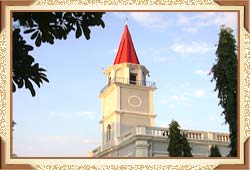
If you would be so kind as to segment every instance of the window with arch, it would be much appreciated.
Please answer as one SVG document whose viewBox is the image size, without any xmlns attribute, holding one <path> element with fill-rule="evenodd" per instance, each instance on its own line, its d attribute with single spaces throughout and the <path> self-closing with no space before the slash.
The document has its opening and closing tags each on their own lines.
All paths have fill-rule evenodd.
<svg viewBox="0 0 250 170">
<path fill-rule="evenodd" d="M 130 73 L 130 84 L 134 84 L 135 86 L 136 82 L 136 78 L 137 74 L 133 73 Z"/>
<path fill-rule="evenodd" d="M 109 75 L 108 81 L 108 85 L 112 84 L 111 83 L 111 77 Z"/>
<path fill-rule="evenodd" d="M 108 124 L 107 129 L 107 142 L 110 141 L 111 137 L 111 126 L 112 125 Z"/>
<path fill-rule="evenodd" d="M 130 71 L 129 80 L 130 84 L 136 84 L 136 78 L 137 80 L 136 76 L 137 78 L 137 73 L 135 68 L 132 68 Z"/>
</svg>

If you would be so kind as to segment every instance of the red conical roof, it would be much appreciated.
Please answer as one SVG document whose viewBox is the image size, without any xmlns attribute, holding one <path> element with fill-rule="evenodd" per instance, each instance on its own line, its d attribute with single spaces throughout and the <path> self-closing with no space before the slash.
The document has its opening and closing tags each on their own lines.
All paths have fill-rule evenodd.
<svg viewBox="0 0 250 170">
<path fill-rule="evenodd" d="M 132 40 L 127 24 L 126 23 L 122 36 L 119 46 L 119 48 L 114 62 L 114 66 L 115 64 L 128 63 L 139 64 L 139 61 L 137 57 L 136 53 Z"/>
</svg>

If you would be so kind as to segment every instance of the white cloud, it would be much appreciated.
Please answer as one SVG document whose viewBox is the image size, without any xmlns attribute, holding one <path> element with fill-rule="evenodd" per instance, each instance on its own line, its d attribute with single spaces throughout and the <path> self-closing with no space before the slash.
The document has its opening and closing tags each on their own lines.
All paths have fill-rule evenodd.
<svg viewBox="0 0 250 170">
<path fill-rule="evenodd" d="M 110 13 L 119 18 L 120 18 L 124 19 L 124 21 L 127 16 L 127 13 L 119 12 L 112 12 L 114 13 Z"/>
<path fill-rule="evenodd" d="M 181 43 L 183 42 L 178 43 L 174 43 L 171 47 L 171 48 L 174 52 L 186 54 L 187 53 L 199 53 L 203 54 L 208 52 L 214 48 L 210 47 L 209 46 L 207 43 L 203 42 L 197 42 L 193 41 L 190 43 Z"/>
<path fill-rule="evenodd" d="M 206 12 L 202 13 L 197 13 L 197 14 L 192 16 L 188 16 L 181 14 L 180 13 L 177 17 L 177 23 L 184 26 L 182 30 L 188 32 L 196 32 L 201 29 L 208 26 L 214 25 L 218 27 L 222 26 L 220 25 L 225 25 L 235 29 L 237 24 L 237 13 L 235 12 Z"/>
<path fill-rule="evenodd" d="M 215 23 L 220 26 L 221 25 L 223 24 L 230 27 L 236 27 L 237 23 L 237 14 L 235 13 L 228 13 L 224 12 L 224 13 L 219 14 L 217 18 L 216 16 L 214 19 L 214 23 Z"/>
<path fill-rule="evenodd" d="M 183 30 L 190 33 L 194 33 L 198 31 L 198 28 L 196 27 L 185 27 L 181 29 Z"/>
<path fill-rule="evenodd" d="M 171 104 L 167 106 L 171 109 L 175 109 L 177 107 L 173 104 Z"/>
<path fill-rule="evenodd" d="M 44 140 L 46 142 L 50 143 L 54 143 L 63 144 L 68 142 L 70 140 L 68 138 L 64 136 L 54 135 L 52 136 L 48 136 L 44 137 L 43 141 Z"/>
<path fill-rule="evenodd" d="M 184 24 L 182 25 L 186 24 L 190 24 L 191 18 L 183 15 L 178 15 L 177 18 L 177 22 L 180 24 Z"/>
<path fill-rule="evenodd" d="M 200 89 L 198 91 L 197 89 L 194 93 L 195 96 L 197 97 L 201 97 L 205 96 L 205 91 Z"/>
<path fill-rule="evenodd" d="M 149 47 L 151 48 L 138 49 L 137 52 L 138 56 L 141 56 L 147 58 L 145 57 L 150 57 L 153 61 L 153 62 L 157 63 L 161 62 L 172 61 L 176 60 L 176 58 L 172 56 L 164 55 L 161 54 L 166 54 L 168 51 L 168 47 L 167 49 L 164 45 L 164 47 L 157 47 L 153 48 Z"/>
<path fill-rule="evenodd" d="M 28 146 L 27 149 L 27 150 L 32 151 L 34 148 L 32 146 Z"/>
<path fill-rule="evenodd" d="M 155 29 L 159 29 L 166 28 L 169 24 L 169 20 L 167 23 L 166 19 L 162 18 L 162 17 L 159 13 L 151 12 L 121 12 L 114 12 L 113 15 L 119 18 L 124 20 L 125 22 L 125 18 L 128 18 L 128 24 L 131 18 L 131 20 L 133 20 L 138 23 L 146 27 Z"/>
<path fill-rule="evenodd" d="M 100 140 L 98 139 L 84 139 L 79 141 L 81 142 L 79 143 L 86 144 L 96 144 L 97 147 L 99 143 L 100 145 Z"/>
<path fill-rule="evenodd" d="M 96 116 L 96 112 L 90 111 L 81 111 L 83 112 L 78 112 L 78 115 L 82 117 L 86 118 L 86 117 L 92 120 L 94 120 L 94 119 Z"/>
<path fill-rule="evenodd" d="M 81 111 L 83 112 L 78 112 L 78 115 L 82 116 L 95 115 L 96 113 L 92 111 Z"/>
<path fill-rule="evenodd" d="M 172 61 L 176 59 L 173 57 L 167 57 L 169 56 L 165 57 L 159 57 L 155 56 L 153 61 L 155 62 L 159 62 Z"/>
<path fill-rule="evenodd" d="M 184 102 L 190 102 L 190 97 L 192 97 L 192 93 L 188 92 L 185 92 L 181 93 L 174 95 L 169 96 L 169 100 L 167 101 L 175 100 L 173 101 Z"/>
<path fill-rule="evenodd" d="M 208 75 L 209 71 L 205 70 L 197 69 L 196 71 L 195 69 L 195 74 L 205 76 L 203 75 Z"/>
<path fill-rule="evenodd" d="M 156 28 L 166 28 L 168 25 L 166 20 L 161 17 L 158 13 L 148 12 L 134 12 L 130 13 L 131 18 L 137 22 L 147 27 Z"/>
<path fill-rule="evenodd" d="M 186 95 L 173 95 L 169 97 L 171 98 L 169 99 L 177 100 L 175 101 L 180 101 L 187 100 L 185 96 Z"/>
<path fill-rule="evenodd" d="M 237 25 L 237 13 L 235 12 L 198 12 L 200 13 L 196 13 L 193 15 L 185 15 L 189 13 L 181 13 L 177 15 L 177 18 L 175 22 L 176 23 L 182 26 L 182 30 L 190 33 L 194 33 L 200 30 L 201 29 L 206 29 L 205 27 L 211 26 L 215 26 L 220 27 L 221 25 L 225 25 L 235 29 Z M 165 28 L 170 25 L 172 25 L 173 22 L 162 17 L 160 13 L 150 12 L 113 12 L 112 14 L 117 17 L 123 19 L 124 21 L 127 16 L 129 20 L 131 19 L 147 27 L 154 28 Z"/>
<path fill-rule="evenodd" d="M 186 103 L 184 104 L 189 105 L 193 98 L 196 97 L 202 97 L 206 95 L 204 94 L 206 94 L 204 90 L 200 89 L 196 90 L 192 90 L 176 94 L 172 95 L 169 96 L 165 98 L 160 101 L 162 104 L 166 104 L 170 105 L 176 102 Z"/>
</svg>

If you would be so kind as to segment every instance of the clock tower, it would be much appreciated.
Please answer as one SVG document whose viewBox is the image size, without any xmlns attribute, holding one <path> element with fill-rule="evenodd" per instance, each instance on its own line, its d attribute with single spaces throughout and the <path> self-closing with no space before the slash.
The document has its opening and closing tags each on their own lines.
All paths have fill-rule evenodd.
<svg viewBox="0 0 250 170">
<path fill-rule="evenodd" d="M 137 126 L 144 126 L 153 127 L 155 115 L 153 105 L 153 93 L 156 88 L 155 83 L 147 81 L 146 78 L 148 76 L 149 72 L 146 67 L 140 64 L 138 59 L 127 24 L 126 23 L 119 46 L 117 54 L 114 61 L 113 65 L 109 66 L 104 72 L 107 78 L 107 84 L 101 91 L 99 96 L 102 102 L 102 118 L 100 122 L 102 126 L 102 137 L 101 150 L 104 150 L 108 148 L 118 144 L 119 140 L 119 137 L 129 130 Z"/>
</svg>

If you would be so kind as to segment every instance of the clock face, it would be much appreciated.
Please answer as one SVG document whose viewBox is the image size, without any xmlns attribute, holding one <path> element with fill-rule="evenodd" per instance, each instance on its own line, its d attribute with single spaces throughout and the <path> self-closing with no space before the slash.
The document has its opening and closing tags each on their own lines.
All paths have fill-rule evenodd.
<svg viewBox="0 0 250 170">
<path fill-rule="evenodd" d="M 128 102 L 130 106 L 135 107 L 140 107 L 142 103 L 142 101 L 140 97 L 134 95 L 132 96 L 131 96 L 128 98 Z"/>
</svg>

